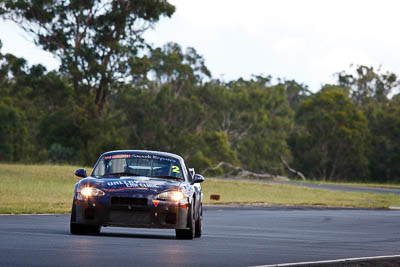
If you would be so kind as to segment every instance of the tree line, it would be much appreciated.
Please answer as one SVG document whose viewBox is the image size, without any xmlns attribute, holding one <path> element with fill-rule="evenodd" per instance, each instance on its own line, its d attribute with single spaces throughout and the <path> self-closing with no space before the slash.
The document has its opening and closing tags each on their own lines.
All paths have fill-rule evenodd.
<svg viewBox="0 0 400 267">
<path fill-rule="evenodd" d="M 274 79 L 270 76 L 254 76 L 249 79 L 239 79 L 226 82 L 212 77 L 203 57 L 193 48 L 182 49 L 179 44 L 169 43 L 160 48 L 149 45 L 143 37 L 143 33 L 163 16 L 172 16 L 175 8 L 166 1 L 153 0 L 147 1 L 61 1 L 57 0 L 37 1 L 7 0 L 0 4 L 0 17 L 15 21 L 32 35 L 37 45 L 57 56 L 61 63 L 60 70 L 49 71 L 41 65 L 29 65 L 25 59 L 0 52 L 0 160 L 4 162 L 48 162 L 86 164 L 92 165 L 101 152 L 118 149 L 147 149 L 173 152 L 181 155 L 198 171 L 213 169 L 208 175 L 221 175 L 228 171 L 226 166 L 237 166 L 253 172 L 288 175 L 283 161 L 309 178 L 336 181 L 357 181 L 398 182 L 400 175 L 400 107 L 399 80 L 394 73 L 381 71 L 367 66 L 356 66 L 352 74 L 344 72 L 338 73 L 336 83 L 323 85 L 320 91 L 313 93 L 305 85 L 292 80 Z M 215 169 L 220 162 L 229 163 Z"/>
</svg>

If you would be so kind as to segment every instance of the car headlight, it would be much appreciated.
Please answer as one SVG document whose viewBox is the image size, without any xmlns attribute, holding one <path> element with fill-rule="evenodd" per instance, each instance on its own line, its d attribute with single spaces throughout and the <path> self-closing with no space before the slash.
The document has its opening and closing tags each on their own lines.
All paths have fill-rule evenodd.
<svg viewBox="0 0 400 267">
<path fill-rule="evenodd" d="M 82 195 L 87 198 L 88 197 L 94 196 L 95 197 L 104 196 L 105 194 L 105 192 L 99 189 L 91 187 L 85 187 L 80 191 L 81 195 Z"/>
<path fill-rule="evenodd" d="M 162 200 L 175 201 L 177 202 L 183 200 L 185 196 L 184 195 L 182 192 L 178 191 L 166 191 L 168 192 L 164 192 L 157 195 L 157 199 Z"/>
</svg>

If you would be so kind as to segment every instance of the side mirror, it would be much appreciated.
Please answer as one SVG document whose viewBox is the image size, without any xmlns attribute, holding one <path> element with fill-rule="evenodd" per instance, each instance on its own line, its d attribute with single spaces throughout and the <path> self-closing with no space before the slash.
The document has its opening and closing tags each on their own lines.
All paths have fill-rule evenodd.
<svg viewBox="0 0 400 267">
<path fill-rule="evenodd" d="M 195 173 L 195 169 L 193 168 L 189 168 L 189 170 L 191 177 L 194 177 Z"/>
<path fill-rule="evenodd" d="M 84 178 L 87 177 L 87 174 L 85 169 L 81 168 L 79 169 L 77 169 L 74 174 L 76 174 L 74 175 L 80 177 Z"/>
<path fill-rule="evenodd" d="M 199 183 L 203 182 L 205 179 L 202 175 L 198 174 L 195 174 L 192 181 L 192 184 Z"/>
</svg>

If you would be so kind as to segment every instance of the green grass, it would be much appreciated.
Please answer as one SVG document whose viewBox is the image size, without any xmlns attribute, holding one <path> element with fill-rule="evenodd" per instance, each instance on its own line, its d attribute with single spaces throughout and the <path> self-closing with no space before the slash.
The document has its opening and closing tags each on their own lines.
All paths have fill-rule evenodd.
<svg viewBox="0 0 400 267">
<path fill-rule="evenodd" d="M 204 199 L 204 204 L 253 204 L 322 206 L 341 207 L 384 208 L 391 206 L 400 206 L 400 197 L 396 195 L 389 195 L 366 193 L 340 192 L 276 184 L 261 184 L 263 183 L 218 180 L 209 178 L 203 183 Z M 0 164 L 0 214 L 65 213 L 70 213 L 73 193 L 73 186 L 79 179 L 72 174 L 79 166 L 39 165 L 5 164 Z M 218 194 L 222 197 L 220 201 L 210 201 L 210 194 Z"/>
<path fill-rule="evenodd" d="M 352 182 L 332 182 L 313 180 L 308 180 L 306 181 L 302 180 L 298 180 L 295 182 L 300 182 L 318 184 L 327 184 L 327 185 L 331 184 L 335 185 L 352 186 L 374 188 L 394 189 L 400 189 L 400 184 L 396 184 L 378 183 L 372 183 Z"/>
<path fill-rule="evenodd" d="M 4 214 L 46 213 L 66 213 L 70 211 L 72 202 L 73 192 L 73 186 L 79 179 L 74 177 L 74 171 L 79 167 L 71 166 L 41 165 L 0 164 L 0 213 Z"/>
<path fill-rule="evenodd" d="M 205 194 L 205 198 L 204 203 L 209 204 L 229 204 L 233 203 L 242 204 L 258 203 L 276 205 L 311 206 L 344 207 L 375 208 L 387 208 L 390 206 L 400 206 L 400 196 L 392 194 L 381 194 L 369 193 L 349 192 L 333 191 L 301 187 L 289 185 L 277 184 L 268 184 L 248 182 L 231 181 L 227 181 L 212 179 L 207 179 L 203 185 L 203 190 Z M 219 194 L 221 197 L 220 201 L 210 200 L 210 194 Z"/>
</svg>

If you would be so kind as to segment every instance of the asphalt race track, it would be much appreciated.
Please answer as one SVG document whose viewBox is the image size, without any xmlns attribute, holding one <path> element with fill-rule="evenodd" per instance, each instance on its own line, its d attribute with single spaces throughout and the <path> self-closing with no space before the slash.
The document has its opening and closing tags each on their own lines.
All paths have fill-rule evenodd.
<svg viewBox="0 0 400 267">
<path fill-rule="evenodd" d="M 74 236 L 69 233 L 69 215 L 10 215 L 0 216 L 0 266 L 213 266 L 211 265 L 244 266 L 328 260 L 359 257 L 391 255 L 400 254 L 400 211 L 378 210 L 324 209 L 271 207 L 207 207 L 204 212 L 204 229 L 202 238 L 193 240 L 176 240 L 174 230 L 158 230 L 123 228 L 103 228 L 100 236 Z"/>
</svg>

